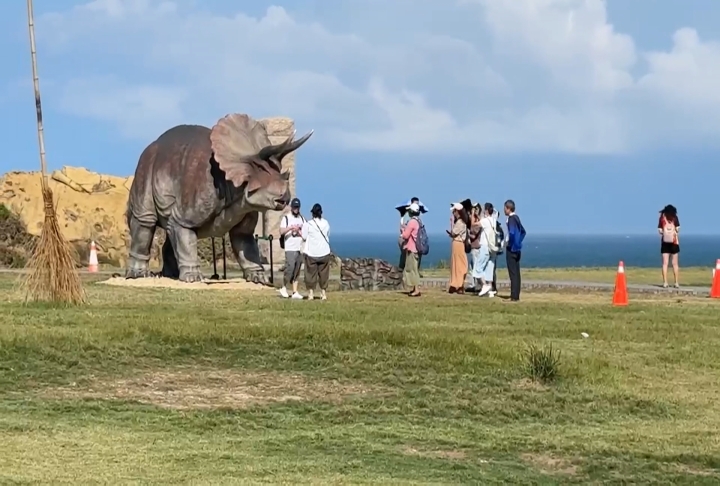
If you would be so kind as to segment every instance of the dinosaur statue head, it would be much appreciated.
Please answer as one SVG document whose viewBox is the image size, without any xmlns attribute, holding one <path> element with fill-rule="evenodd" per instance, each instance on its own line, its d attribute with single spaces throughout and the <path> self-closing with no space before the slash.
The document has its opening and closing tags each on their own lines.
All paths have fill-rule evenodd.
<svg viewBox="0 0 720 486">
<path fill-rule="evenodd" d="M 299 139 L 294 140 L 295 132 L 281 143 L 274 145 L 270 143 L 265 125 L 244 114 L 230 114 L 219 120 L 213 128 L 210 135 L 214 159 L 225 174 L 226 179 L 235 187 L 244 190 L 244 202 L 256 210 L 283 210 L 290 201 L 289 180 L 289 172 L 282 173 L 282 161 L 285 156 L 296 150 L 308 140 L 313 132 L 311 131 Z"/>
</svg>

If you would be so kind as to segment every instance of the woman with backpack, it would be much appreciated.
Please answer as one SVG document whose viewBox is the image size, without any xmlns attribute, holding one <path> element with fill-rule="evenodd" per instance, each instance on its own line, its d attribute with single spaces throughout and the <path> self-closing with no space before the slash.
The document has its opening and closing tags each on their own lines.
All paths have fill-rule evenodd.
<svg viewBox="0 0 720 486">
<path fill-rule="evenodd" d="M 496 220 L 493 216 L 495 211 L 492 204 L 488 202 L 484 206 L 484 211 L 480 222 L 481 226 L 481 230 L 479 256 L 479 261 L 476 265 L 473 274 L 474 277 L 480 279 L 482 286 L 477 296 L 483 296 L 492 292 L 492 285 L 497 255 L 499 249 L 496 228 Z"/>
<path fill-rule="evenodd" d="M 411 289 L 408 295 L 411 297 L 417 297 L 421 296 L 420 287 L 419 261 L 418 236 L 422 226 L 419 219 L 420 207 L 418 203 L 413 203 L 408 206 L 407 211 L 410 218 L 408 222 L 402 226 L 401 236 L 404 259 L 403 277 L 405 285 Z"/>
<path fill-rule="evenodd" d="M 672 205 L 666 205 L 660 212 L 660 216 L 658 224 L 658 232 L 661 238 L 662 271 L 663 287 L 668 288 L 667 277 L 667 272 L 669 260 L 671 259 L 675 283 L 674 286 L 679 289 L 679 271 L 678 256 L 680 249 L 678 235 L 680 227 L 679 219 L 677 215 L 677 209 Z"/>
</svg>

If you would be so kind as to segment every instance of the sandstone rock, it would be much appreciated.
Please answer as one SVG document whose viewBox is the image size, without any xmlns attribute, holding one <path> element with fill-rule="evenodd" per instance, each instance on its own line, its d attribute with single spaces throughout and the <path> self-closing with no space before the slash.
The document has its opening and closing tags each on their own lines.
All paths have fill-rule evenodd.
<svg viewBox="0 0 720 486">
<path fill-rule="evenodd" d="M 64 168 L 51 174 L 50 183 L 57 209 L 58 221 L 65 237 L 72 243 L 78 254 L 79 261 L 83 264 L 87 262 L 90 241 L 94 240 L 97 245 L 99 263 L 117 266 L 124 266 L 127 254 L 127 225 L 124 217 L 128 195 L 128 189 L 133 177 L 119 177 L 99 174 L 83 168 L 71 167 Z M 44 218 L 44 210 L 41 189 L 41 172 L 8 172 L 0 181 L 0 202 L 19 218 L 31 236 L 39 236 Z"/>
<path fill-rule="evenodd" d="M 342 290 L 397 290 L 403 288 L 403 273 L 398 267 L 383 260 L 370 258 L 347 258 L 341 260 L 341 272 L 340 277 Z"/>
<path fill-rule="evenodd" d="M 280 223 L 283 216 L 289 212 L 289 208 L 285 211 L 267 211 L 263 217 L 261 216 L 256 229 L 256 234 L 263 236 L 273 235 L 273 261 L 279 263 L 284 262 L 284 250 L 280 248 L 278 241 L 279 237 Z M 293 120 L 289 118 L 279 117 L 275 117 L 260 120 L 266 127 L 270 140 L 274 144 L 281 143 L 292 133 L 295 128 Z M 289 182 L 291 197 L 296 197 L 296 182 L 295 151 L 283 158 L 283 172 L 290 172 Z M 269 260 L 269 242 L 261 240 L 259 245 L 261 254 L 267 263 Z"/>
</svg>

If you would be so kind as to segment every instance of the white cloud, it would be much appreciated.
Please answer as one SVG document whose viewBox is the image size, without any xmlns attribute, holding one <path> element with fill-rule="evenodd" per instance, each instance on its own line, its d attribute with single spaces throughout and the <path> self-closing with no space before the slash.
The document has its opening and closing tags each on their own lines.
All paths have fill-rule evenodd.
<svg viewBox="0 0 720 486">
<path fill-rule="evenodd" d="M 669 132 L 691 143 L 695 138 L 720 134 L 720 98 L 713 83 L 720 71 L 720 44 L 702 41 L 691 27 L 676 31 L 668 52 L 641 52 L 631 37 L 612 28 L 603 0 L 462 0 L 455 3 L 438 0 L 411 3 L 368 0 L 361 9 L 357 3 L 337 0 L 333 18 L 303 15 L 301 0 L 289 3 L 296 11 L 273 5 L 258 19 L 237 11 L 230 15 L 214 14 L 183 1 L 125 0 L 96 0 L 72 9 L 48 14 L 38 21 L 39 39 L 57 59 L 80 56 L 87 61 L 72 71 L 62 92 L 62 108 L 74 114 L 115 124 L 124 136 L 150 139 L 175 123 L 211 123 L 229 111 L 244 111 L 256 116 L 286 115 L 294 118 L 301 129 L 316 128 L 316 142 L 348 149 L 447 153 L 456 152 L 556 151 L 574 153 L 607 153 L 628 151 L 667 141 Z M 639 59 L 647 60 L 645 71 L 638 75 Z M 682 131 L 671 129 L 682 122 Z"/>
</svg>

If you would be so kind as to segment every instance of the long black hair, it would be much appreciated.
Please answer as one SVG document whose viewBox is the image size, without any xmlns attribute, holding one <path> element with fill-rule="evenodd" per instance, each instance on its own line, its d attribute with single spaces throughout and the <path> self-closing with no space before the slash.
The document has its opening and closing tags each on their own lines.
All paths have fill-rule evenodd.
<svg viewBox="0 0 720 486">
<path fill-rule="evenodd" d="M 664 207 L 660 212 L 662 214 L 667 218 L 669 219 L 673 218 L 677 216 L 677 208 L 670 204 Z"/>
<path fill-rule="evenodd" d="M 457 209 L 459 217 L 456 217 L 456 222 L 458 218 L 459 219 L 461 220 L 469 227 L 471 224 L 470 216 L 468 212 L 465 208 L 461 208 L 463 209 L 458 210 Z"/>
</svg>

